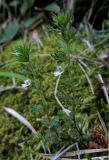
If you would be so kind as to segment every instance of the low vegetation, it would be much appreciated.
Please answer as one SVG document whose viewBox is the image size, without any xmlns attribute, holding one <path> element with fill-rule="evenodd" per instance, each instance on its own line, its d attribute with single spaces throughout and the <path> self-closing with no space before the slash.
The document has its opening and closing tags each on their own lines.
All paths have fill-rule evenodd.
<svg viewBox="0 0 109 160">
<path fill-rule="evenodd" d="M 91 29 L 86 25 L 78 31 L 72 26 L 73 18 L 69 13 L 62 13 L 56 16 L 53 16 L 52 21 L 52 27 L 48 27 L 45 33 L 41 33 L 39 38 L 38 32 L 34 32 L 25 40 L 19 40 L 10 43 L 1 54 L 1 59 L 0 72 L 1 80 L 0 97 L 1 101 L 0 108 L 0 145 L 1 159 L 17 160 L 18 159 L 41 159 L 44 157 L 50 159 L 50 155 L 53 156 L 53 160 L 57 159 L 73 147 L 72 151 L 79 151 L 74 155 L 80 159 L 79 150 L 88 149 L 97 149 L 104 153 L 99 153 L 99 156 L 107 155 L 108 147 L 108 120 L 109 108 L 108 85 L 108 62 L 109 58 L 108 51 L 106 33 L 101 34 Z M 89 159 L 92 155 L 86 154 L 80 157 Z M 98 156 L 98 152 L 97 154 L 93 152 L 93 156 Z M 50 153 L 55 153 L 58 152 L 55 156 Z M 74 156 L 67 155 L 69 158 Z M 23 120 L 21 116 L 25 118 Z"/>
</svg>

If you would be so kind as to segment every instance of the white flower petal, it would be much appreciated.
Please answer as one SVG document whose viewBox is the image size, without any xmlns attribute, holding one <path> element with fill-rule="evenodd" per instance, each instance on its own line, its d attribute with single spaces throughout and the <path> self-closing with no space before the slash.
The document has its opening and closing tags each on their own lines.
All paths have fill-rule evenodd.
<svg viewBox="0 0 109 160">
<path fill-rule="evenodd" d="M 56 71 L 55 73 L 54 71 L 54 75 L 57 76 L 61 75 L 63 72 Z"/>
<path fill-rule="evenodd" d="M 63 66 L 57 66 L 57 71 L 55 72 L 54 73 L 55 76 L 57 76 L 61 75 L 64 71 L 65 70 L 61 67 Z"/>
<path fill-rule="evenodd" d="M 22 88 L 27 89 L 27 85 L 25 84 L 21 84 Z"/>
<path fill-rule="evenodd" d="M 24 83 L 27 87 L 28 86 L 31 84 L 31 80 L 28 79 L 24 81 Z"/>
</svg>

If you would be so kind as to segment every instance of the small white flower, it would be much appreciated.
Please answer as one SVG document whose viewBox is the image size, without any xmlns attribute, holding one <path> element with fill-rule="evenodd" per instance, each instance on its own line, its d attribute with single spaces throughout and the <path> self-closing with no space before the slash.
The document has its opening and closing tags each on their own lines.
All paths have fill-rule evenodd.
<svg viewBox="0 0 109 160">
<path fill-rule="evenodd" d="M 25 83 L 28 87 L 31 83 L 31 81 L 32 80 L 28 79 L 24 81 L 24 85 Z"/>
<path fill-rule="evenodd" d="M 31 80 L 27 79 L 27 81 L 26 79 L 22 85 L 21 83 L 22 88 L 27 89 L 28 86 L 31 85 Z"/>
<path fill-rule="evenodd" d="M 27 85 L 25 84 L 21 84 L 22 88 L 27 88 Z"/>
<path fill-rule="evenodd" d="M 64 108 L 63 111 L 63 112 L 67 114 L 67 116 L 69 116 L 71 112 L 70 110 Z"/>
<path fill-rule="evenodd" d="M 65 70 L 61 67 L 63 66 L 57 66 L 57 71 L 55 72 L 54 73 L 55 76 L 57 76 L 61 75 L 64 71 Z"/>
</svg>

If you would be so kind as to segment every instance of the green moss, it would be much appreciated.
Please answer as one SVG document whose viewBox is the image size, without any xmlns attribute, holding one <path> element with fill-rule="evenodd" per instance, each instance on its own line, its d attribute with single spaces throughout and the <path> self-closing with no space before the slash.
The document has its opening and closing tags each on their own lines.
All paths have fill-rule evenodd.
<svg viewBox="0 0 109 160">
<path fill-rule="evenodd" d="M 61 37 L 53 35 L 50 35 L 48 38 L 43 37 L 44 48 L 40 49 L 35 43 L 32 46 L 32 53 L 34 68 L 37 74 L 38 81 L 42 82 L 41 83 L 41 87 L 42 97 L 39 93 L 39 91 L 34 91 L 30 86 L 30 91 L 26 92 L 22 90 L 14 91 L 9 91 L 5 92 L 0 95 L 0 144 L 1 160 L 5 159 L 14 160 L 29 159 L 31 152 L 35 159 L 37 150 L 43 151 L 42 150 L 39 142 L 40 136 L 44 142 L 46 147 L 50 147 L 52 151 L 59 150 L 63 145 L 70 144 L 76 140 L 80 143 L 80 139 L 77 140 L 78 135 L 72 126 L 67 118 L 58 105 L 54 97 L 54 89 L 56 81 L 56 77 L 54 77 L 53 72 L 57 69 L 54 67 L 58 64 L 51 56 L 55 51 L 57 47 L 57 40 Z M 81 116 L 81 112 L 84 116 L 83 120 L 88 121 L 91 127 L 96 118 L 96 113 L 97 109 L 101 110 L 96 104 L 93 96 L 90 90 L 89 84 L 88 84 L 86 79 L 75 60 L 72 60 L 71 69 L 71 75 L 70 78 L 67 69 L 61 78 L 58 94 L 59 98 L 62 102 L 65 107 L 75 112 L 79 113 L 79 119 Z M 40 134 L 36 139 L 29 130 L 14 118 L 3 111 L 3 106 L 9 107 L 14 109 L 28 120 Z M 3 63 L 14 59 L 10 53 L 11 49 L 20 42 L 21 43 L 23 42 L 20 40 L 13 42 L 1 53 L 1 60 Z M 72 44 L 71 49 L 73 55 L 78 55 L 81 50 L 81 52 L 85 50 L 86 46 L 76 39 Z M 11 71 L 18 72 L 23 69 L 18 65 L 12 64 L 14 65 L 5 66 L 0 69 L 6 71 Z M 12 80 L 7 78 L 1 78 L 0 85 L 5 87 L 12 84 Z M 40 103 L 44 103 L 44 107 L 42 110 L 36 111 L 34 106 Z M 93 65 L 88 62 L 92 72 L 91 75 L 93 77 L 95 73 L 95 69 Z M 84 133 L 87 137 L 86 129 L 88 128 L 84 128 Z M 95 87 L 95 79 L 91 78 L 94 85 Z M 54 126 L 51 130 L 51 125 L 54 121 Z M 18 86 L 23 82 L 17 81 Z M 57 128 L 56 123 L 60 122 Z M 93 52 L 93 57 L 96 56 Z M 102 108 L 102 114 L 104 111 Z M 97 125 L 98 119 L 95 125 Z M 70 128 L 67 131 L 66 128 Z M 55 120 L 52 122 L 53 118 Z M 103 107 L 106 108 L 106 106 Z M 48 125 L 45 124 L 48 123 Z"/>
</svg>

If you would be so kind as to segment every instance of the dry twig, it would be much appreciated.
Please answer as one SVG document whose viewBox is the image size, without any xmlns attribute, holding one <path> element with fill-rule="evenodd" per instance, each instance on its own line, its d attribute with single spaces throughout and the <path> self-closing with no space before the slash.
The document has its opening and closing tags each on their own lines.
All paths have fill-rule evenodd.
<svg viewBox="0 0 109 160">
<path fill-rule="evenodd" d="M 85 70 L 79 62 L 78 64 L 79 66 L 83 72 L 88 82 L 91 89 L 92 94 L 94 95 L 94 89 L 92 85 L 92 83 L 88 75 Z"/>
<path fill-rule="evenodd" d="M 101 74 L 99 72 L 98 76 L 99 80 L 102 85 L 102 89 L 106 98 L 108 106 L 109 108 L 109 98 L 105 85 Z"/>
<path fill-rule="evenodd" d="M 63 158 L 69 158 L 79 155 L 91 154 L 94 153 L 107 152 L 109 151 L 109 148 L 104 148 L 106 149 L 90 149 L 75 151 L 71 152 L 67 152 L 66 154 L 61 157 Z M 43 157 L 50 159 L 55 155 L 53 154 L 42 154 Z"/>
</svg>

